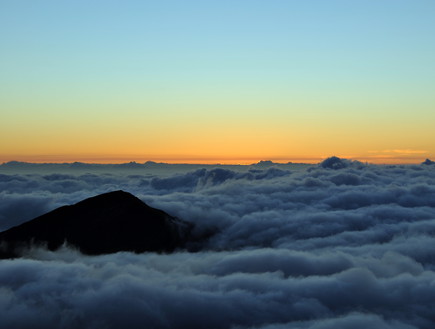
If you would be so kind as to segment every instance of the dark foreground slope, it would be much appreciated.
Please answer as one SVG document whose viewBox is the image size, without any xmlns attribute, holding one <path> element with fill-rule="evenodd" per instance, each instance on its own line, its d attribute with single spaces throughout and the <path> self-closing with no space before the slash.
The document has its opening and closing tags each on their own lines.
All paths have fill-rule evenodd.
<svg viewBox="0 0 435 329">
<path fill-rule="evenodd" d="M 160 252 L 170 252 L 184 244 L 190 231 L 190 224 L 169 215 L 163 211 L 150 207 L 139 199 L 129 193 L 122 191 L 116 191 L 89 198 L 70 206 L 63 206 L 25 223 L 0 233 L 0 258 L 19 256 L 19 251 L 34 245 L 42 245 L 51 250 L 55 250 L 65 243 L 74 246 L 84 253 L 89 254 L 100 254 L 124 251 L 143 252 L 147 251 Z"/>
</svg>

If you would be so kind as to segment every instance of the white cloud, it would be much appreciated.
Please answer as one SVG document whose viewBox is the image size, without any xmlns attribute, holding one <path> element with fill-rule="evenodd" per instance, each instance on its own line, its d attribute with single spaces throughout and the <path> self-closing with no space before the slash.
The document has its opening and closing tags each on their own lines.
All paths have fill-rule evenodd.
<svg viewBox="0 0 435 329">
<path fill-rule="evenodd" d="M 141 328 L 145 326 L 157 328 L 310 328 L 314 329 L 345 328 L 432 328 L 434 323 L 435 295 L 432 288 L 435 277 L 435 259 L 432 252 L 435 239 L 435 170 L 432 166 L 377 166 L 345 162 L 340 168 L 314 166 L 307 170 L 292 170 L 271 167 L 266 170 L 201 169 L 179 173 L 91 174 L 33 175 L 21 174 L 0 175 L 0 228 L 5 229 L 61 205 L 74 203 L 89 196 L 117 189 L 129 191 L 151 205 L 196 224 L 195 235 L 202 236 L 215 232 L 211 238 L 201 245 L 202 251 L 194 253 L 181 252 L 169 255 L 121 253 L 96 257 L 84 256 L 67 248 L 54 252 L 34 249 L 25 259 L 0 260 L 0 317 L 7 328 Z"/>
</svg>

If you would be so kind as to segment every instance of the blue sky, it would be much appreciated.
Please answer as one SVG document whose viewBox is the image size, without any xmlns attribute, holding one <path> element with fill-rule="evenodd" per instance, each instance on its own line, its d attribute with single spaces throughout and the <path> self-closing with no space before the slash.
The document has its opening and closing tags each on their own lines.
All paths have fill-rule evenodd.
<svg viewBox="0 0 435 329">
<path fill-rule="evenodd" d="M 61 127 L 50 135 L 59 135 L 81 121 L 91 146 L 81 152 L 72 133 L 64 137 L 66 154 L 98 153 L 102 146 L 93 135 L 100 134 L 109 138 L 116 122 L 125 121 L 123 129 L 140 121 L 144 130 L 151 131 L 147 137 L 138 133 L 130 137 L 144 142 L 132 148 L 130 154 L 191 154 L 213 156 L 191 140 L 202 138 L 208 139 L 212 148 L 218 148 L 216 157 L 234 156 L 246 148 L 246 156 L 323 156 L 315 145 L 317 133 L 330 140 L 330 151 L 345 155 L 366 156 L 368 152 L 389 149 L 410 149 L 426 151 L 427 156 L 435 154 L 435 147 L 430 148 L 426 139 L 435 136 L 422 133 L 434 122 L 435 46 L 435 2 L 426 1 L 271 1 L 0 1 L 0 40 L 2 47 L 0 58 L 1 109 L 5 116 L 2 126 L 6 139 L 17 141 L 13 146 L 4 146 L 4 157 L 30 154 L 19 130 L 33 131 L 33 136 L 39 135 L 36 126 L 49 122 L 50 126 Z M 252 147 L 240 138 L 259 128 L 265 121 L 270 128 L 263 135 L 286 122 L 289 130 L 302 130 L 313 137 L 302 150 L 284 146 L 290 139 L 306 140 L 302 134 L 287 135 L 283 132 L 263 143 L 261 154 L 252 154 Z M 362 133 L 372 125 L 376 126 L 366 145 L 359 146 L 352 152 L 328 132 L 344 127 Z M 231 120 L 230 134 L 238 147 L 229 155 L 215 145 L 216 135 L 204 136 L 203 126 L 211 125 L 210 131 L 222 131 L 214 125 Z M 175 142 L 152 131 L 160 124 L 184 135 L 192 134 L 184 149 L 169 147 Z M 35 154 L 61 154 L 60 146 L 40 137 Z M 397 131 L 395 138 L 378 146 L 373 141 L 383 139 L 385 132 Z M 411 142 L 401 139 L 404 130 L 411 131 L 416 140 Z M 99 119 L 106 123 L 104 127 L 92 126 L 90 121 Z M 145 142 L 150 137 L 159 150 Z M 318 119 L 322 128 L 311 123 Z M 274 151 L 269 154 L 265 151 L 269 146 Z M 128 137 L 123 143 L 132 143 Z M 114 153 L 122 152 L 115 147 Z"/>
</svg>

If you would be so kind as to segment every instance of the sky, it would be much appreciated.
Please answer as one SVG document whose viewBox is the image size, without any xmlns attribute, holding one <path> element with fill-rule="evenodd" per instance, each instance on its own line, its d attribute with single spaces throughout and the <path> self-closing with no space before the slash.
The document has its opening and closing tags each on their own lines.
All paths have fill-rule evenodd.
<svg viewBox="0 0 435 329">
<path fill-rule="evenodd" d="M 0 161 L 63 162 L 77 161 L 94 162 L 156 161 L 175 162 L 252 163 L 260 160 L 317 162 L 331 155 L 380 163 L 418 163 L 427 158 L 435 158 L 435 60 L 435 2 L 430 0 L 310 1 L 275 0 L 163 1 L 83 1 L 60 1 L 0 0 Z"/>
</svg>

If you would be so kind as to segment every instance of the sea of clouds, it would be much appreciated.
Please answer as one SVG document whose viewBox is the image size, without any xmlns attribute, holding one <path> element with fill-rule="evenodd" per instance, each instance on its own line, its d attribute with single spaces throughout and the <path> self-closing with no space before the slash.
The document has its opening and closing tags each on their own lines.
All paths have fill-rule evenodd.
<svg viewBox="0 0 435 329">
<path fill-rule="evenodd" d="M 74 172 L 50 173 L 0 172 L 0 230 L 5 230 L 60 206 L 74 203 L 94 195 L 120 189 L 130 192 L 148 204 L 195 224 L 193 235 L 204 240 L 193 247 L 197 252 L 180 251 L 172 254 L 136 254 L 124 252 L 100 256 L 86 256 L 66 247 L 54 252 L 36 249 L 19 259 L 0 260 L 0 328 L 275 328 L 326 329 L 332 328 L 431 329 L 435 327 L 435 165 L 381 166 L 331 158 L 318 165 L 299 167 L 284 166 L 246 167 L 238 169 L 222 166 L 160 172 L 145 170 L 78 173 Z"/>
</svg>

